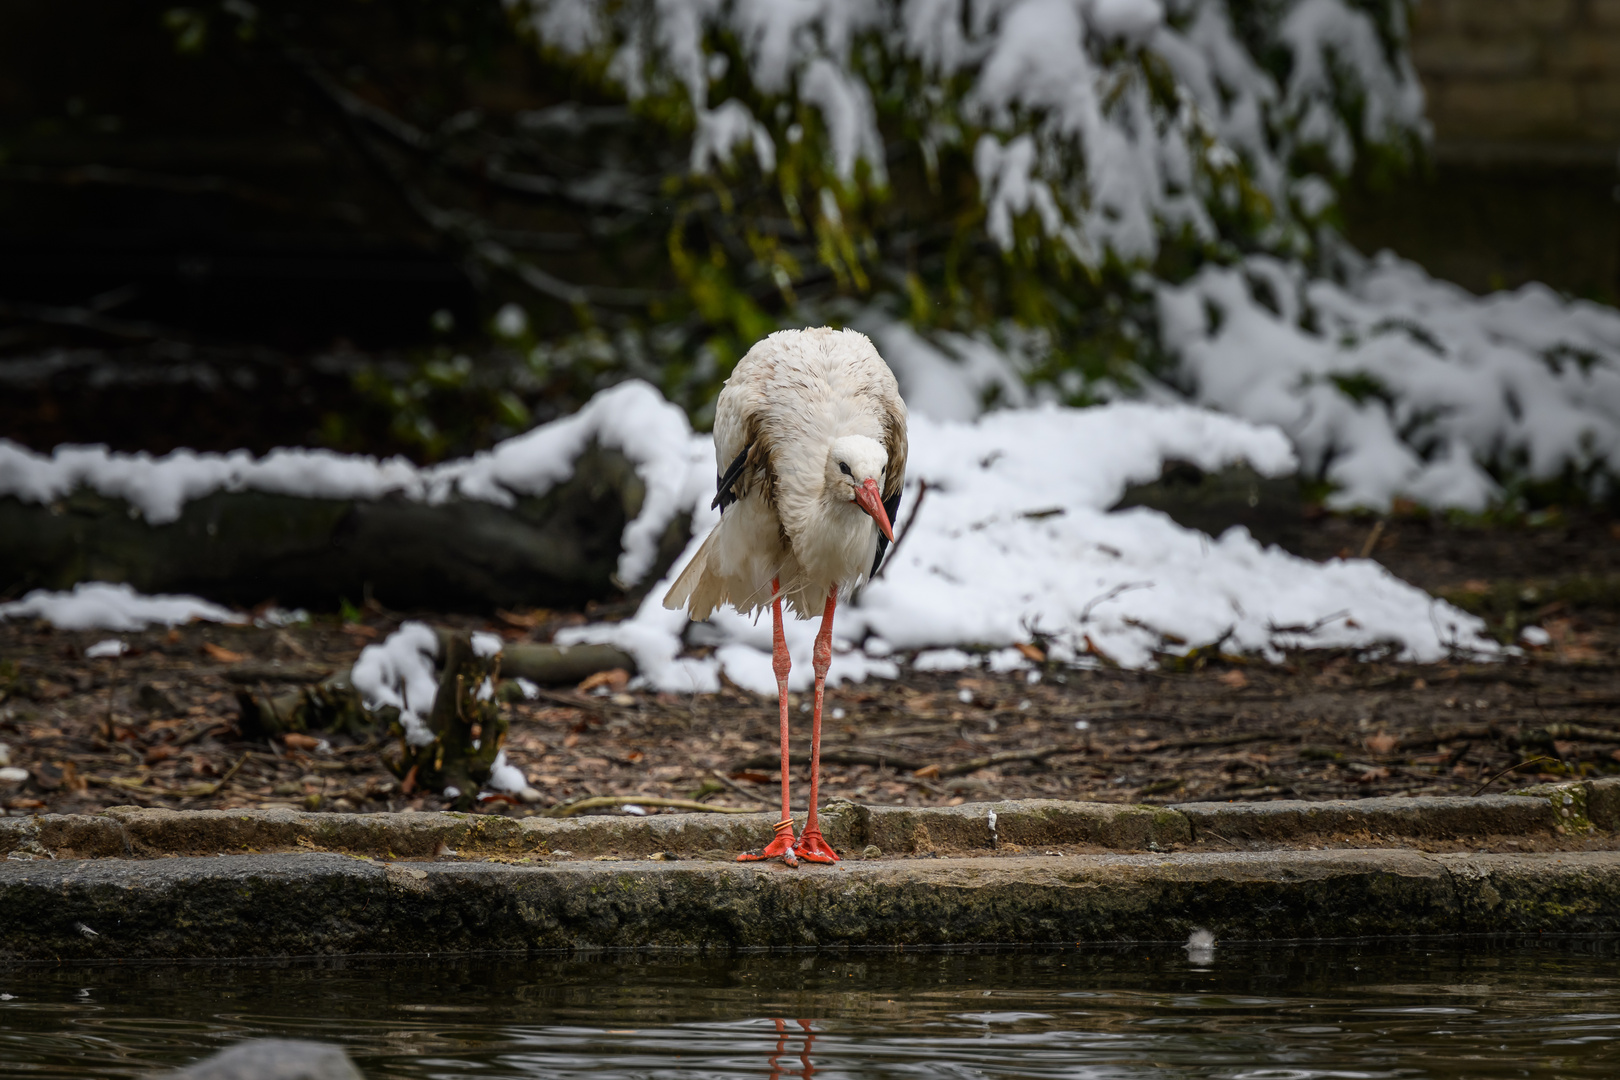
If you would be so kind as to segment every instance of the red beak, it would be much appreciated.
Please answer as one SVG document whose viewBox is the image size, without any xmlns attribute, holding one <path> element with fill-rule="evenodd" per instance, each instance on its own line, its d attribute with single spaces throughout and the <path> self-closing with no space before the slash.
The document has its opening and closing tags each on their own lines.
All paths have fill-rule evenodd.
<svg viewBox="0 0 1620 1080">
<path fill-rule="evenodd" d="M 892 543 L 894 539 L 891 523 L 882 502 L 880 490 L 875 479 L 868 478 L 856 489 L 854 501 L 875 521 L 882 534 Z"/>
</svg>

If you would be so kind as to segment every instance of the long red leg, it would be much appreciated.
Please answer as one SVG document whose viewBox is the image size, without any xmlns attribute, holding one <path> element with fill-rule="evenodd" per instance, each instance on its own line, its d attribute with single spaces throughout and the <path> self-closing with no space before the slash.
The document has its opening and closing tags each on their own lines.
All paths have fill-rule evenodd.
<svg viewBox="0 0 1620 1080">
<path fill-rule="evenodd" d="M 815 676 L 811 752 L 810 801 L 806 825 L 794 849 L 799 858 L 820 863 L 833 863 L 839 861 L 837 853 L 825 842 L 818 825 L 819 777 L 819 761 L 825 680 L 830 664 L 832 630 L 836 605 L 837 588 L 835 583 L 830 589 L 824 612 L 822 624 L 814 646 L 813 660 Z"/>
<path fill-rule="evenodd" d="M 797 866 L 790 808 L 790 778 L 788 678 L 791 668 L 791 662 L 785 641 L 781 595 L 779 579 L 773 579 L 773 669 L 777 680 L 779 696 L 781 768 L 781 818 L 775 827 L 775 834 L 771 842 L 760 852 L 739 854 L 738 861 L 761 861 L 779 857 L 790 866 Z"/>
</svg>

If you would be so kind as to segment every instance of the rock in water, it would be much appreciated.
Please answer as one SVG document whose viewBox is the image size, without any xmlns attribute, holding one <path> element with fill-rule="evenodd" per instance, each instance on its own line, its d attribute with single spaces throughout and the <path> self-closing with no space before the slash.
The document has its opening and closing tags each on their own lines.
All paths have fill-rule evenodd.
<svg viewBox="0 0 1620 1080">
<path fill-rule="evenodd" d="M 153 1075 L 152 1080 L 365 1080 L 341 1047 L 302 1040 L 258 1039 L 241 1043 L 179 1070 Z"/>
</svg>

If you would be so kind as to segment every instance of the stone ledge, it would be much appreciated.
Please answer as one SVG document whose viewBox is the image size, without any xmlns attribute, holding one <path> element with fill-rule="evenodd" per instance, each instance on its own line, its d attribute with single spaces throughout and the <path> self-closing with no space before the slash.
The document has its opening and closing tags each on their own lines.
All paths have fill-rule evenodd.
<svg viewBox="0 0 1620 1080">
<path fill-rule="evenodd" d="M 1212 835 L 1227 839 L 1279 844 L 1311 839 L 1353 838 L 1365 839 L 1443 840 L 1552 833 L 1559 823 L 1552 807 L 1546 799 L 1499 796 L 1464 797 L 1376 798 L 1314 802 L 1285 800 L 1263 803 L 1214 803 L 1182 804 L 1170 808 L 1188 817 L 1196 837 Z"/>
<path fill-rule="evenodd" d="M 1606 851 L 1512 856 L 1353 851 L 1151 855 L 1114 853 L 1036 858 L 853 862 L 830 868 L 675 862 L 579 862 L 524 866 L 483 863 L 380 863 L 328 853 L 11 863 L 0 874 L 0 961 L 216 958 L 339 954 L 612 949 L 847 948 L 1184 940 L 1197 927 L 1226 940 L 1519 933 L 1614 933 L 1620 930 L 1620 853 Z"/>
<path fill-rule="evenodd" d="M 1034 800 L 929 808 L 868 806 L 836 801 L 823 814 L 823 830 L 835 848 L 855 854 L 872 845 L 889 855 L 970 854 L 1056 846 L 1151 852 L 1218 841 L 1276 846 L 1383 841 L 1475 842 L 1526 836 L 1547 840 L 1620 830 L 1620 777 L 1558 785 L 1540 785 L 1508 796 L 1384 798 L 1319 802 L 1193 803 L 1164 807 Z M 318 850 L 387 859 L 429 859 L 452 851 L 464 857 L 531 856 L 568 852 L 578 857 L 731 854 L 757 846 L 770 835 L 773 815 L 670 814 L 645 817 L 515 818 L 448 813 L 346 814 L 272 810 L 177 811 L 120 807 L 92 816 L 53 815 L 0 818 L 0 855 L 9 860 L 135 858 Z"/>
</svg>

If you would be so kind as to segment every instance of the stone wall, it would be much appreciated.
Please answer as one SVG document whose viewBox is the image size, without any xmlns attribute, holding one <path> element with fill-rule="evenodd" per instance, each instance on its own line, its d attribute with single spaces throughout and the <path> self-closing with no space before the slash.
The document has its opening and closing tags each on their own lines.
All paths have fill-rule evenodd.
<svg viewBox="0 0 1620 1080">
<path fill-rule="evenodd" d="M 1428 111 L 1435 128 L 1437 156 L 1451 158 L 1567 158 L 1612 161 L 1620 147 L 1620 0 L 1420 0 L 1412 28 L 1412 55 L 1428 96 Z"/>
<path fill-rule="evenodd" d="M 1392 186 L 1352 188 L 1345 201 L 1346 230 L 1352 242 L 1367 253 L 1388 248 L 1425 266 L 1430 272 L 1482 293 L 1539 280 L 1567 293 L 1614 303 L 1620 300 L 1620 60 L 1620 0 L 1419 0 L 1412 27 L 1412 56 L 1425 90 L 1435 136 L 1431 158 L 1422 170 Z"/>
</svg>

